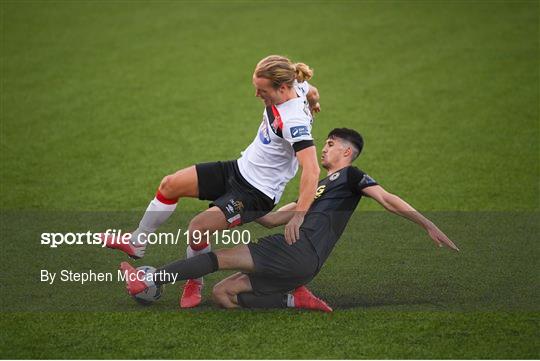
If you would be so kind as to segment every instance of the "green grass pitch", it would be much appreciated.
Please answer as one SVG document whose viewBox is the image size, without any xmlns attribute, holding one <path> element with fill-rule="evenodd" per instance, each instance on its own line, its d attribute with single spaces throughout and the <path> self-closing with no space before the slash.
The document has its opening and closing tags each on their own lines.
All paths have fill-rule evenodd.
<svg viewBox="0 0 540 361">
<path fill-rule="evenodd" d="M 538 258 L 540 177 L 538 1 L 254 2 L 111 2 L 1 1 L 1 27 L 1 179 L 0 358 L 362 358 L 540 358 Z M 161 302 L 142 309 L 126 296 L 120 283 L 79 286 L 66 284 L 44 285 L 39 282 L 40 268 L 115 270 L 123 255 L 88 246 L 49 249 L 39 244 L 39 232 L 98 230 L 108 222 L 125 230 L 134 226 L 164 175 L 197 162 L 232 159 L 254 138 L 263 109 L 251 86 L 251 74 L 258 59 L 275 52 L 314 67 L 313 83 L 320 89 L 322 112 L 315 119 L 314 134 L 319 150 L 329 130 L 340 125 L 355 128 L 363 134 L 367 145 L 356 165 L 435 220 L 462 249 L 460 255 L 436 248 L 418 226 L 384 213 L 375 202 L 364 199 L 330 259 L 309 287 L 336 308 L 332 314 L 294 311 L 226 311 L 215 308 L 210 301 L 211 286 L 226 274 L 209 275 L 203 305 L 194 311 L 177 308 L 178 286 L 168 286 Z M 198 200 L 184 200 L 164 229 L 185 228 L 191 215 L 207 206 Z M 152 247 L 142 264 L 159 265 L 184 254 L 183 246 Z M 288 186 L 281 204 L 297 198 L 298 176 Z M 258 236 L 269 232 L 255 224 L 250 229 Z"/>
</svg>

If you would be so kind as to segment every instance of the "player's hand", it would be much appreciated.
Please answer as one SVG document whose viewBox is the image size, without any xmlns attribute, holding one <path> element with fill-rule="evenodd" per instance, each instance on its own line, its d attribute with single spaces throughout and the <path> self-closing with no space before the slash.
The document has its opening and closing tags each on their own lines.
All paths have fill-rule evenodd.
<svg viewBox="0 0 540 361">
<path fill-rule="evenodd" d="M 312 114 L 317 113 L 319 113 L 321 111 L 321 107 L 319 102 L 317 102 L 317 103 L 311 106 L 310 109 Z"/>
<path fill-rule="evenodd" d="M 304 220 L 304 214 L 300 213 L 296 213 L 292 218 L 287 224 L 285 227 L 284 234 L 286 242 L 290 245 L 291 245 L 296 242 L 299 238 L 300 237 L 299 230 Z"/>
<path fill-rule="evenodd" d="M 459 251 L 459 249 L 441 230 L 437 227 L 433 225 L 433 226 L 429 227 L 426 229 L 429 235 L 435 243 L 436 244 L 440 247 L 444 246 L 456 251 Z"/>
</svg>

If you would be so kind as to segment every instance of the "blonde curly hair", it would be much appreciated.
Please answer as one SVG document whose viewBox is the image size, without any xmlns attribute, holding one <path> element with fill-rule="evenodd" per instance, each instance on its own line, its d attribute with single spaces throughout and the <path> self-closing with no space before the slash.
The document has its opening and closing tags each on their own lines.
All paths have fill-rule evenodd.
<svg viewBox="0 0 540 361">
<path fill-rule="evenodd" d="M 314 73 L 313 69 L 304 63 L 294 63 L 289 59 L 283 56 L 275 55 L 270 55 L 259 61 L 255 69 L 254 76 L 261 78 L 265 78 L 271 80 L 273 88 L 278 89 L 282 84 L 286 84 L 289 88 L 293 86 L 294 80 L 301 82 L 311 79 Z"/>
</svg>

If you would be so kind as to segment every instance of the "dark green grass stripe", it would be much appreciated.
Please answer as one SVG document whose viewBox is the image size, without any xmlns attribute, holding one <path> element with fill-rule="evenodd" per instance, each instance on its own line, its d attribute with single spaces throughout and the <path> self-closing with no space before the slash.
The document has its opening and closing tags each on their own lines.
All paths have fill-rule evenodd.
<svg viewBox="0 0 540 361">
<path fill-rule="evenodd" d="M 231 311 L 160 313 L 81 313 L 6 314 L 2 315 L 2 329 L 7 332 L 1 340 L 2 358 L 244 358 L 411 358 L 460 359 L 491 358 L 495 359 L 538 358 L 539 313 L 465 313 L 433 312 L 367 312 L 357 309 L 324 314 L 292 311 L 273 311 L 265 312 Z"/>
</svg>

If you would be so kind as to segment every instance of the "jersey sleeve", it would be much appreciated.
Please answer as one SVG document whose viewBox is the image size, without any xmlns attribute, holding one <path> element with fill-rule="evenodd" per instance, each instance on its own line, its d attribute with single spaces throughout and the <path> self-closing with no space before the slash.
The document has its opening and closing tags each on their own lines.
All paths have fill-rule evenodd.
<svg viewBox="0 0 540 361">
<path fill-rule="evenodd" d="M 355 167 L 350 167 L 348 174 L 348 181 L 350 188 L 353 193 L 360 194 L 364 188 L 365 188 L 379 184 L 375 180 L 361 170 Z"/>
<path fill-rule="evenodd" d="M 313 138 L 311 134 L 311 124 L 304 120 L 293 120 L 295 119 L 286 121 L 283 125 L 282 134 L 284 139 L 288 141 L 293 147 L 295 152 L 299 152 L 301 150 L 314 145 Z"/>
</svg>

